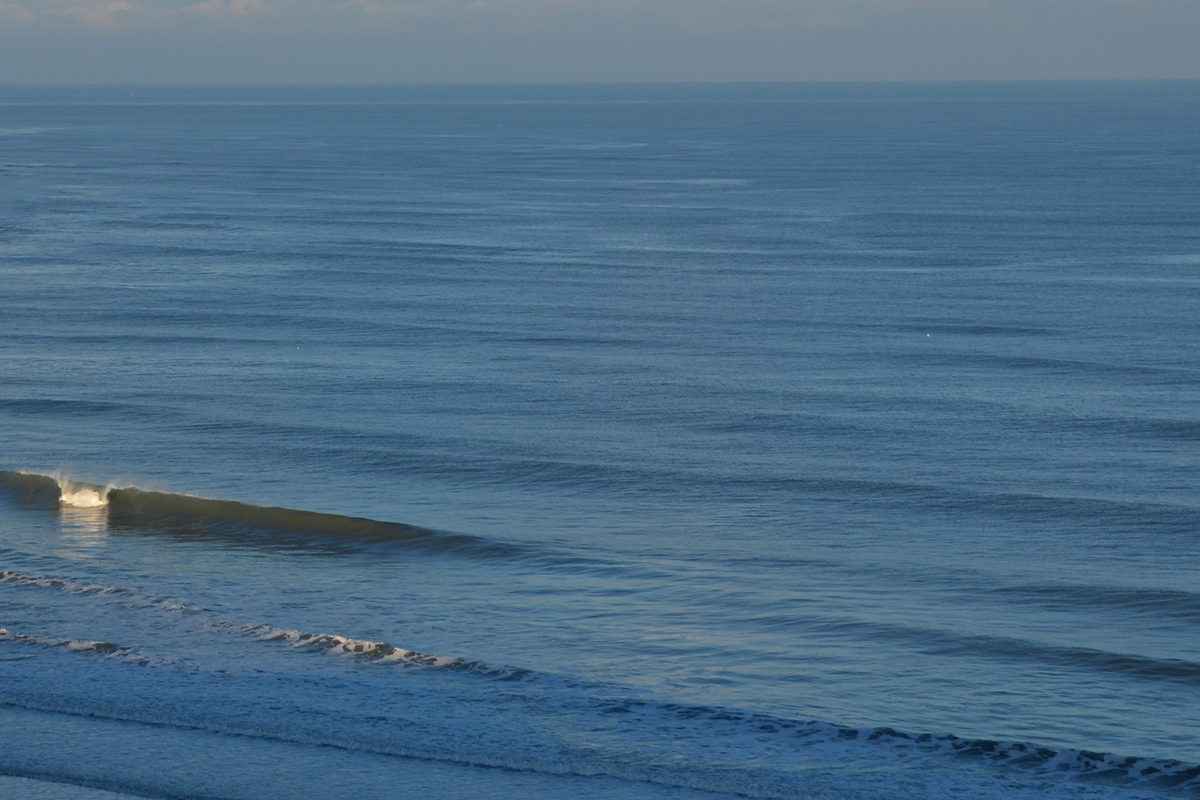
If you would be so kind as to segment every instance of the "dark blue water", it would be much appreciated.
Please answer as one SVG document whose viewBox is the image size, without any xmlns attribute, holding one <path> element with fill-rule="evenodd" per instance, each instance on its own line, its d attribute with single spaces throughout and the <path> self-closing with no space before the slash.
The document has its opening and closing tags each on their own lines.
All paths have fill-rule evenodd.
<svg viewBox="0 0 1200 800">
<path fill-rule="evenodd" d="M 327 797 L 330 781 L 354 783 L 365 798 L 418 790 L 430 796 L 976 798 L 1197 796 L 1200 768 L 1200 83 L 600 87 L 113 87 L 0 89 L 0 719 L 0 774 L 162 798 Z"/>
</svg>

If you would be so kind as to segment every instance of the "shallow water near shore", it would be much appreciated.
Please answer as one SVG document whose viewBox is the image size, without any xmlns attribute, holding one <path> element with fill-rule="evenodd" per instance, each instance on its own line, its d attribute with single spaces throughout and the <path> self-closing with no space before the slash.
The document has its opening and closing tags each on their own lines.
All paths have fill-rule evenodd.
<svg viewBox="0 0 1200 800">
<path fill-rule="evenodd" d="M 0 776 L 161 798 L 327 797 L 329 782 L 353 782 L 364 798 L 418 790 L 429 796 L 872 798 L 1195 797 L 1200 790 L 1200 503 L 1200 221 L 1200 84 L 1165 83 L 644 87 L 180 87 L 0 88 Z"/>
</svg>

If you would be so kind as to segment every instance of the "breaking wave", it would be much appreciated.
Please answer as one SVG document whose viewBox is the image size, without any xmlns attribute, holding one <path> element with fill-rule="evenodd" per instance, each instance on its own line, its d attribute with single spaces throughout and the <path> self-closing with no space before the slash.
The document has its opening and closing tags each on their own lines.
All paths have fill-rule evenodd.
<svg viewBox="0 0 1200 800">
<path fill-rule="evenodd" d="M 59 483 L 61 492 L 60 503 L 77 508 L 99 508 L 108 504 L 107 490 L 93 488 L 86 486 L 82 486 L 63 479 Z"/>
<path fill-rule="evenodd" d="M 482 556 L 513 556 L 523 551 L 515 545 L 464 534 L 441 532 L 396 522 L 208 498 L 184 494 L 146 490 L 131 486 L 103 486 L 76 481 L 57 474 L 48 475 L 9 471 L 0 473 L 0 488 L 30 505 L 105 509 L 109 529 L 166 533 L 186 538 L 224 539 L 233 543 L 244 542 L 248 536 L 266 536 L 296 544 L 319 542 L 401 545 L 439 552 L 454 552 Z"/>
</svg>

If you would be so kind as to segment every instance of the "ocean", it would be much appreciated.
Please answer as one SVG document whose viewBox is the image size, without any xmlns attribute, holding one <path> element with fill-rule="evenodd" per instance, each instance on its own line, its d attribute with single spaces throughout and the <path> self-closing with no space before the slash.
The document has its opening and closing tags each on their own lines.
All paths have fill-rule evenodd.
<svg viewBox="0 0 1200 800">
<path fill-rule="evenodd" d="M 0 86 L 0 794 L 29 797 L 263 799 L 426 797 L 871 800 L 1200 798 L 1200 82 L 587 86 Z"/>
</svg>

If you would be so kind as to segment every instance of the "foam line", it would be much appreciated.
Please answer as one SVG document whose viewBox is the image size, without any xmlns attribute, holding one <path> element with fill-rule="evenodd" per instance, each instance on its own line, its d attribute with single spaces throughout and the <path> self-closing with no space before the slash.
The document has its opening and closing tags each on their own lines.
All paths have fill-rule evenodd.
<svg viewBox="0 0 1200 800">
<path fill-rule="evenodd" d="M 335 655 L 343 655 L 368 660 L 413 665 L 441 667 L 464 667 L 470 664 L 456 657 L 436 656 L 396 647 L 387 643 L 356 639 L 332 634 L 315 634 L 263 625 L 253 625 L 226 621 L 218 624 L 218 628 L 246 634 L 263 641 L 282 642 L 298 648 L 312 649 Z"/>
<path fill-rule="evenodd" d="M 80 640 L 20 634 L 0 627 L 0 642 L 9 642 L 64 649 L 74 652 L 93 653 L 131 661 L 144 665 L 155 663 L 167 663 L 159 659 L 153 659 L 138 652 L 130 647 L 126 647 L 104 641 Z"/>
<path fill-rule="evenodd" d="M 0 583 L 6 583 L 18 586 L 35 587 L 61 591 L 71 594 L 84 595 L 115 596 L 136 607 L 157 608 L 174 612 L 187 613 L 195 613 L 205 611 L 202 607 L 185 604 L 170 598 L 145 596 L 133 589 L 122 587 L 80 582 L 67 579 L 28 574 L 12 570 L 0 570 Z"/>
</svg>

